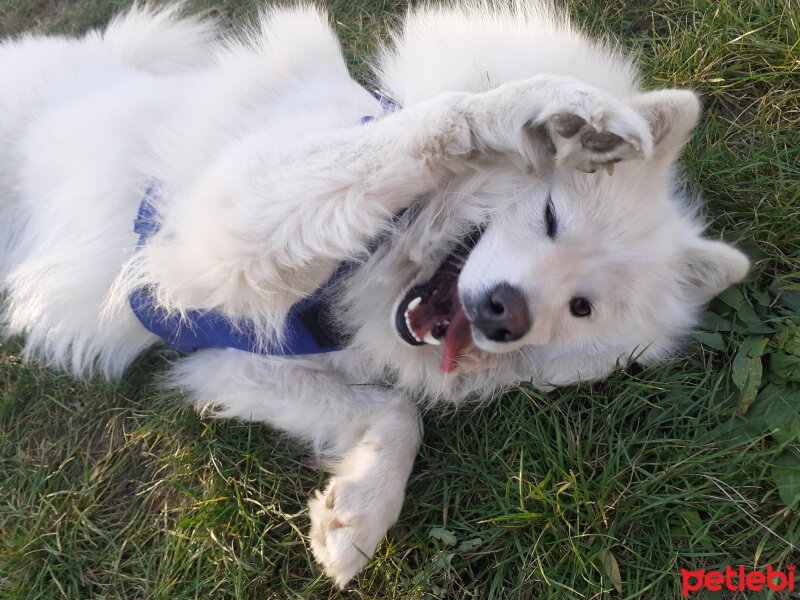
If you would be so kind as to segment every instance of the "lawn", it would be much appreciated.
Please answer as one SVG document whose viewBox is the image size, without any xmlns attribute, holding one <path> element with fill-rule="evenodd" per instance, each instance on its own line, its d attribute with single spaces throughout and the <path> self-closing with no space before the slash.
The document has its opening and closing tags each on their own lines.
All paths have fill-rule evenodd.
<svg viewBox="0 0 800 600">
<path fill-rule="evenodd" d="M 304 536 L 309 525 L 304 502 L 325 477 L 312 469 L 304 450 L 262 426 L 203 419 L 157 385 L 166 357 L 152 354 L 135 364 L 120 383 L 82 383 L 20 360 L 18 339 L 0 345 L 0 598 L 17 600 L 156 599 L 404 599 L 427 598 L 521 599 L 680 598 L 680 570 L 745 565 L 747 569 L 783 568 L 800 560 L 800 87 L 800 9 L 795 0 L 642 0 L 623 2 L 573 0 L 574 14 L 591 30 L 613 34 L 642 56 L 648 86 L 691 86 L 703 96 L 704 116 L 684 159 L 694 186 L 704 194 L 713 234 L 738 243 L 755 261 L 751 278 L 713 302 L 694 341 L 670 364 L 617 374 L 608 381 L 544 394 L 522 387 L 486 405 L 426 415 L 426 439 L 410 481 L 403 514 L 363 573 L 341 593 L 316 569 Z M 0 35 L 31 29 L 73 34 L 102 24 L 128 1 L 0 0 Z M 406 2 L 399 0 L 327 0 L 356 77 L 366 77 L 365 57 Z M 190 5 L 218 13 L 233 27 L 255 14 L 254 2 L 200 0 Z M 745 598 L 741 592 L 707 592 L 695 598 Z M 752 592 L 746 598 L 789 598 L 786 592 Z"/>
</svg>

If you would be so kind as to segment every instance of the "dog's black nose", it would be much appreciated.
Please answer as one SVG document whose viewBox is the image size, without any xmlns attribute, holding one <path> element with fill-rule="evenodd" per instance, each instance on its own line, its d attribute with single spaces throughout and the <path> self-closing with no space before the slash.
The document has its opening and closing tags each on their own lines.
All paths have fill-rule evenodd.
<svg viewBox="0 0 800 600">
<path fill-rule="evenodd" d="M 516 340 L 525 335 L 531 328 L 532 320 L 526 297 L 521 290 L 507 283 L 502 283 L 489 290 L 478 302 L 474 314 L 473 325 L 490 340 L 500 342 L 508 342 Z"/>
</svg>

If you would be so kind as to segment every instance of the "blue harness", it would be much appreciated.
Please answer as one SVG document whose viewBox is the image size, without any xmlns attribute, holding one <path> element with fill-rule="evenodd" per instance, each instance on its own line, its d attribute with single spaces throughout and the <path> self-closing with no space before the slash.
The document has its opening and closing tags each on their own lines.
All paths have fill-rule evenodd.
<svg viewBox="0 0 800 600">
<path fill-rule="evenodd" d="M 206 348 L 231 348 L 264 355 L 285 356 L 325 353 L 342 349 L 350 340 L 335 324 L 330 302 L 339 283 L 357 267 L 358 261 L 343 261 L 337 268 L 329 280 L 308 297 L 291 306 L 285 321 L 285 334 L 280 344 L 269 344 L 259 337 L 252 323 L 233 322 L 222 314 L 212 310 L 189 310 L 179 314 L 168 311 L 156 303 L 151 289 L 147 286 L 139 287 L 130 294 L 129 303 L 134 313 L 145 328 L 166 341 L 171 349 L 183 352 L 191 352 Z M 158 198 L 158 184 L 152 184 L 142 197 L 133 231 L 139 235 L 138 248 L 142 247 L 160 228 L 156 206 Z M 383 92 L 372 93 L 380 103 L 380 116 L 398 110 L 400 106 Z M 370 252 L 374 251 L 385 239 L 379 238 L 371 243 Z M 365 116 L 360 120 L 364 125 L 377 117 Z"/>
</svg>

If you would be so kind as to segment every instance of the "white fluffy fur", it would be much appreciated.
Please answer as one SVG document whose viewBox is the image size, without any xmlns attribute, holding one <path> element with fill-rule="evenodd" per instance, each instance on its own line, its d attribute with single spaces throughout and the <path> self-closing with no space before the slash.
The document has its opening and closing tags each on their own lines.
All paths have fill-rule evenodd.
<svg viewBox="0 0 800 600">
<path fill-rule="evenodd" d="M 379 112 L 375 99 L 350 78 L 326 16 L 308 5 L 266 12 L 258 25 L 240 36 L 219 39 L 212 22 L 179 17 L 177 9 L 135 8 L 100 32 L 75 40 L 27 35 L 0 45 L 0 290 L 5 296 L 4 333 L 26 335 L 25 352 L 80 376 L 119 376 L 136 356 L 159 341 L 139 324 L 126 303 L 131 288 L 152 284 L 162 305 L 178 313 L 191 308 L 213 309 L 256 324 L 264 337 L 279 339 L 286 310 L 328 278 L 338 261 L 355 258 L 364 261 L 336 298 L 342 326 L 355 335 L 349 349 L 327 355 L 273 359 L 233 350 L 204 350 L 177 361 L 170 381 L 224 417 L 263 421 L 309 443 L 333 462 L 330 486 L 310 502 L 311 548 L 327 573 L 343 585 L 362 567 L 397 516 L 420 436 L 414 401 L 486 398 L 522 380 L 544 387 L 606 376 L 621 360 L 658 360 L 673 351 L 706 300 L 746 274 L 747 258 L 722 242 L 709 241 L 673 183 L 673 164 L 698 116 L 699 105 L 693 93 L 675 90 L 642 93 L 634 64 L 610 45 L 588 40 L 543 0 L 496 3 L 465 0 L 412 10 L 376 66 L 382 85 L 404 105 L 403 110 L 363 126 L 360 117 Z M 404 290 L 429 276 L 458 240 L 478 222 L 487 232 L 468 258 L 458 284 L 464 296 L 506 281 L 526 291 L 535 319 L 530 332 L 516 342 L 501 344 L 480 338 L 453 375 L 439 371 L 439 346 L 409 347 L 393 331 L 393 312 Z M 554 133 L 554 114 L 574 113 L 630 142 L 613 176 L 578 172 L 608 159 Z M 162 230 L 138 253 L 132 225 L 143 192 L 152 180 L 160 181 Z M 593 317 L 575 320 L 565 307 L 575 294 L 593 298 Z M 544 234 L 543 213 L 551 196 L 561 224 L 555 241 Z M 370 241 L 387 230 L 392 237 L 370 257 L 364 252 Z M 392 225 L 390 216 L 414 203 L 417 216 Z M 539 127 L 551 133 L 557 154 L 534 140 Z"/>
</svg>

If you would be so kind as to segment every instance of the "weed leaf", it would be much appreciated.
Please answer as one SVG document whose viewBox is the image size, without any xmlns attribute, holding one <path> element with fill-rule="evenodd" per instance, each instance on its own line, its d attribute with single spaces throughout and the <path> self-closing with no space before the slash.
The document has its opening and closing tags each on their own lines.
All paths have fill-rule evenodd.
<svg viewBox="0 0 800 600">
<path fill-rule="evenodd" d="M 694 338 L 702 344 L 712 349 L 725 352 L 727 345 L 724 338 L 720 333 L 712 332 L 698 332 L 694 334 Z"/>
<path fill-rule="evenodd" d="M 772 477 L 776 484 L 781 499 L 789 508 L 793 508 L 796 504 L 800 503 L 800 452 L 796 449 L 792 449 L 781 454 L 776 458 L 772 472 Z"/>
<path fill-rule="evenodd" d="M 429 533 L 429 538 L 437 539 L 443 542 L 447 546 L 452 546 L 457 543 L 457 539 L 454 533 L 448 530 L 441 528 L 432 528 Z"/>
<path fill-rule="evenodd" d="M 741 394 L 737 410 L 738 414 L 744 414 L 755 399 L 763 376 L 762 356 L 767 345 L 767 337 L 752 336 L 746 338 L 733 361 L 732 370 L 732 381 L 741 392 Z"/>
</svg>

